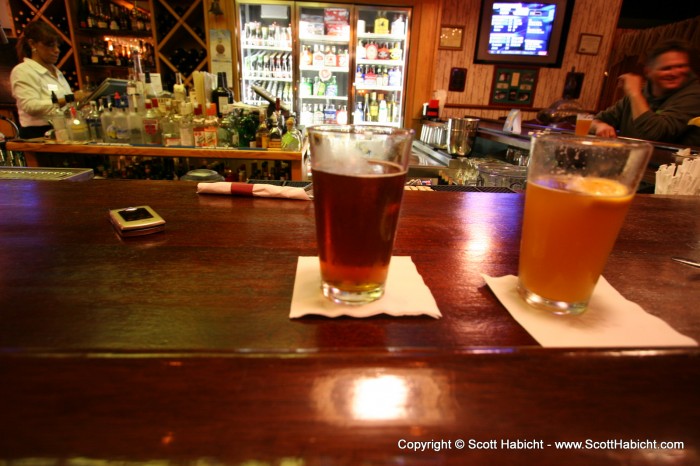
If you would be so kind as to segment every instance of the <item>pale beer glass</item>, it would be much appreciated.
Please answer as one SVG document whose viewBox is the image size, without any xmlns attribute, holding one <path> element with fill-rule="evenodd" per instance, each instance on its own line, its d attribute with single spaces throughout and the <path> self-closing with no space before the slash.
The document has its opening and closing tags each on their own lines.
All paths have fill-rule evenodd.
<svg viewBox="0 0 700 466">
<path fill-rule="evenodd" d="M 651 155 L 652 147 L 649 143 L 559 134 L 547 134 L 533 137 L 530 154 L 520 250 L 518 292 L 530 305 L 558 314 L 579 314 L 585 311 L 594 288 L 602 272 Z"/>
<path fill-rule="evenodd" d="M 368 303 L 379 299 L 383 293 L 392 252 L 413 137 L 413 130 L 374 126 L 322 125 L 308 128 L 310 145 L 316 227 L 323 295 L 336 303 L 356 305 Z"/>
<path fill-rule="evenodd" d="M 589 132 L 595 115 L 584 113 L 578 113 L 576 117 L 575 134 L 579 136 L 586 136 Z"/>
</svg>

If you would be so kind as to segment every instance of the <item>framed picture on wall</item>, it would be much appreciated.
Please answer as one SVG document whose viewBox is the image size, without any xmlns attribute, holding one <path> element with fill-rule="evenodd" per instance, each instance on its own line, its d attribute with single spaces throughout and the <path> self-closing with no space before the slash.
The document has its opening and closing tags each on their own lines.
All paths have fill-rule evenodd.
<svg viewBox="0 0 700 466">
<path fill-rule="evenodd" d="M 464 27 L 458 26 L 444 25 L 440 27 L 440 34 L 439 49 L 450 50 L 462 50 L 464 37 Z"/>
<path fill-rule="evenodd" d="M 531 107 L 533 103 L 536 87 L 539 68 L 527 68 L 511 66 L 495 66 L 494 78 L 490 95 L 490 105 L 494 106 L 515 107 Z"/>
<path fill-rule="evenodd" d="M 577 49 L 577 53 L 582 54 L 593 55 L 597 55 L 599 51 L 602 40 L 602 35 L 582 33 L 579 38 L 579 41 Z"/>
</svg>

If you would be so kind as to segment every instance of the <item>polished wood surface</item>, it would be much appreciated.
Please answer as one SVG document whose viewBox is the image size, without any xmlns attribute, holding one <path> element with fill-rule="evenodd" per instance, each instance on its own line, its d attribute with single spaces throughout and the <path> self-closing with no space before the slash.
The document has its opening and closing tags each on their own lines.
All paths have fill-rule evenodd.
<svg viewBox="0 0 700 466">
<path fill-rule="evenodd" d="M 260 466 L 507 465 L 696 465 L 700 460 L 699 396 L 700 360 L 697 353 L 672 352 L 583 352 L 514 350 L 501 352 L 466 353 L 346 352 L 234 355 L 170 356 L 48 357 L 24 358 L 0 357 L 2 413 L 0 427 L 0 459 L 31 459 L 7 465 L 222 465 Z M 626 448 L 558 449 L 555 442 L 587 442 L 593 447 L 608 441 L 657 441 L 657 449 Z M 507 448 L 500 442 L 520 440 L 537 449 Z M 408 441 L 432 445 L 424 451 L 410 451 Z M 669 449 L 659 449 L 660 442 L 683 442 Z M 458 439 L 466 442 L 463 450 L 457 447 Z"/>
<path fill-rule="evenodd" d="M 195 194 L 196 184 L 179 182 L 95 180 L 80 183 L 8 181 L 0 183 L 0 241 L 2 245 L 0 299 L 3 318 L 12 325 L 0 325 L 0 346 L 29 349 L 56 348 L 78 350 L 248 350 L 415 347 L 524 346 L 537 344 L 510 316 L 483 282 L 482 273 L 493 276 L 516 274 L 523 198 L 518 194 L 406 192 L 394 254 L 411 256 L 445 316 L 437 321 L 428 317 L 400 318 L 381 316 L 362 320 L 313 317 L 290 321 L 288 317 L 298 256 L 316 256 L 312 202 Z M 669 260 L 673 255 L 700 259 L 700 202 L 697 198 L 638 195 L 603 275 L 625 296 L 687 335 L 700 340 L 700 314 L 694 312 L 700 297 L 698 270 Z M 108 221 L 107 209 L 148 204 L 167 220 L 165 233 L 121 240 Z"/>
<path fill-rule="evenodd" d="M 302 180 L 302 152 L 284 151 L 244 150 L 219 148 L 215 149 L 201 148 L 121 145 L 75 144 L 65 144 L 30 142 L 7 141 L 7 150 L 24 152 L 27 165 L 31 167 L 41 166 L 40 158 L 42 154 L 100 155 L 113 156 L 170 157 L 188 157 L 202 159 L 222 159 L 286 161 L 290 163 L 293 180 Z"/>
<path fill-rule="evenodd" d="M 698 464 L 700 460 L 700 352 L 697 348 L 601 350 L 543 349 L 509 316 L 479 275 L 516 274 L 523 198 L 519 194 L 406 192 L 394 254 L 410 255 L 435 297 L 444 318 L 378 316 L 366 319 L 311 317 L 288 319 L 297 257 L 316 254 L 312 202 L 196 194 L 193 182 L 93 180 L 77 183 L 9 180 L 0 182 L 0 420 L 0 462 L 45 459 L 48 464 L 70 464 L 70 460 L 133 464 L 162 461 L 171 464 L 357 465 L 570 464 Z M 693 197 L 637 195 L 604 274 L 622 294 L 683 333 L 700 340 L 700 272 L 670 260 L 671 255 L 700 259 L 700 200 Z M 107 209 L 147 203 L 167 220 L 166 232 L 123 240 L 111 229 Z M 556 449 L 555 441 L 647 440 L 684 442 L 669 450 L 600 448 L 578 451 Z M 451 441 L 439 451 L 411 452 L 401 440 L 414 442 Z M 542 450 L 504 449 L 500 440 L 542 441 Z M 455 440 L 496 441 L 498 449 L 456 449 Z"/>
</svg>

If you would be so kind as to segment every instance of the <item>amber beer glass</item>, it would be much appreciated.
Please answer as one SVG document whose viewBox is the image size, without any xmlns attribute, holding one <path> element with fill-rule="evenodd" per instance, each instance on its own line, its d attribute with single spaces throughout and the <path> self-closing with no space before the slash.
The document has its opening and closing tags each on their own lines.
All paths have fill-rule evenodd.
<svg viewBox="0 0 700 466">
<path fill-rule="evenodd" d="M 592 125 L 593 120 L 595 115 L 583 113 L 578 113 L 576 117 L 575 134 L 579 136 L 584 136 L 588 134 Z"/>
<path fill-rule="evenodd" d="M 413 130 L 370 126 L 321 125 L 308 128 L 310 145 L 316 227 L 323 295 L 336 303 L 356 305 L 372 302 L 382 297 L 392 252 L 413 136 Z"/>
<path fill-rule="evenodd" d="M 532 306 L 558 314 L 579 314 L 585 311 L 598 279 L 602 272 L 652 152 L 652 147 L 649 143 L 566 135 L 547 134 L 534 137 L 531 144 L 520 251 L 518 292 Z"/>
</svg>

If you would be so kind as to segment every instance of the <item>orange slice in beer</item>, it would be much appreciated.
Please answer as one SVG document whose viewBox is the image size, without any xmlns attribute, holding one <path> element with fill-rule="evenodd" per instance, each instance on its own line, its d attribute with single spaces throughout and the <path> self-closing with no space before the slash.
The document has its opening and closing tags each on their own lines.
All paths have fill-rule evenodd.
<svg viewBox="0 0 700 466">
<path fill-rule="evenodd" d="M 592 196 L 615 197 L 624 196 L 628 195 L 628 189 L 622 184 L 616 181 L 602 178 L 589 177 L 589 178 L 578 177 L 571 179 L 567 185 L 567 189 L 571 191 L 578 192 Z"/>
</svg>

